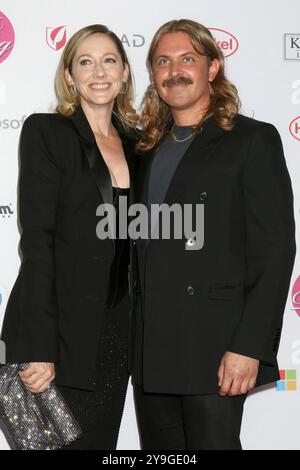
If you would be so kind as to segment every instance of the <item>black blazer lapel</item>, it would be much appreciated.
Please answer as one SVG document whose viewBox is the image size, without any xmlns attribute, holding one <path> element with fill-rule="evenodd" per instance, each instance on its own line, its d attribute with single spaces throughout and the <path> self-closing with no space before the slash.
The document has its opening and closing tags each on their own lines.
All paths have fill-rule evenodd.
<svg viewBox="0 0 300 470">
<path fill-rule="evenodd" d="M 81 107 L 78 107 L 70 118 L 75 126 L 77 132 L 81 138 L 82 146 L 89 165 L 90 170 L 94 180 L 99 190 L 102 199 L 104 203 L 113 204 L 113 199 L 112 186 L 110 174 L 105 162 L 98 148 L 95 138 L 88 121 Z"/>
<path fill-rule="evenodd" d="M 70 118 L 73 123 L 75 128 L 81 139 L 82 146 L 89 165 L 90 170 L 94 180 L 99 190 L 103 202 L 111 204 L 113 203 L 113 194 L 111 178 L 110 174 L 104 159 L 97 145 L 94 135 L 87 119 L 81 107 L 78 107 Z M 128 166 L 131 183 L 134 179 L 135 167 L 135 156 L 134 147 L 137 140 L 137 135 L 133 129 L 128 132 L 125 131 L 118 117 L 113 112 L 112 117 L 112 121 L 118 132 L 122 142 L 124 153 Z M 131 185 L 130 199 L 133 200 L 133 185 Z"/>
<path fill-rule="evenodd" d="M 179 196 L 180 192 L 184 189 L 188 176 L 193 173 L 195 169 L 199 170 L 205 163 L 223 135 L 225 131 L 218 126 L 213 118 L 208 118 L 203 125 L 203 131 L 197 135 L 183 156 L 172 178 L 164 199 L 163 203 L 171 203 L 173 199 Z M 154 156 L 165 137 L 166 133 L 157 145 L 150 151 L 141 156 L 141 162 L 139 176 L 139 191 L 138 198 L 139 202 L 147 205 L 148 201 L 148 190 L 151 167 Z M 168 129 L 172 126 L 172 122 L 169 122 Z"/>
<path fill-rule="evenodd" d="M 203 123 L 203 131 L 196 136 L 182 158 L 172 178 L 163 202 L 170 205 L 178 201 L 178 198 L 195 171 L 199 171 L 210 156 L 223 136 L 225 131 L 218 126 L 213 118 L 209 118 Z M 140 177 L 140 183 L 143 187 L 139 201 L 146 205 L 148 202 L 148 187 L 152 161 L 157 150 L 165 136 L 164 136 L 149 156 L 145 155 L 146 159 L 143 170 Z M 148 246 L 151 241 L 150 236 L 144 243 L 145 253 L 147 253 Z M 172 122 L 168 127 L 169 129 Z"/>
<path fill-rule="evenodd" d="M 130 192 L 129 203 L 131 204 L 135 202 L 135 183 L 137 167 L 137 161 L 135 147 L 139 137 L 137 129 L 132 128 L 128 130 L 125 130 L 123 125 L 116 113 L 113 110 L 112 117 L 112 122 L 114 126 L 117 130 L 121 139 L 124 153 L 127 162 L 130 178 Z"/>
<path fill-rule="evenodd" d="M 219 143 L 224 135 L 225 131 L 218 126 L 213 118 L 209 118 L 203 125 L 203 130 L 194 139 L 188 148 L 176 169 L 165 196 L 164 203 L 171 204 L 178 199 L 178 198 L 195 171 L 199 172 Z"/>
</svg>

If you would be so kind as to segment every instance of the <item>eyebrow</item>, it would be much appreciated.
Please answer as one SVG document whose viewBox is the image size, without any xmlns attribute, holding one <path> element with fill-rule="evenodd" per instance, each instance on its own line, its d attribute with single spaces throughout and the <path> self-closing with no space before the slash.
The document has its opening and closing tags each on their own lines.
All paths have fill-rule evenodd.
<svg viewBox="0 0 300 470">
<path fill-rule="evenodd" d="M 183 57 L 187 55 L 200 55 L 200 54 L 194 51 L 188 51 L 190 52 L 185 52 L 181 54 L 180 53 L 180 57 Z M 166 54 L 162 54 L 158 56 L 154 59 L 157 60 L 161 58 L 169 58 L 170 56 Z"/>
<path fill-rule="evenodd" d="M 104 56 L 111 55 L 112 55 L 117 58 L 118 58 L 118 55 L 116 53 L 112 52 L 107 52 L 109 53 L 105 53 Z M 77 58 L 79 59 L 83 57 L 92 57 L 92 55 L 87 53 L 86 54 L 82 54 Z"/>
</svg>

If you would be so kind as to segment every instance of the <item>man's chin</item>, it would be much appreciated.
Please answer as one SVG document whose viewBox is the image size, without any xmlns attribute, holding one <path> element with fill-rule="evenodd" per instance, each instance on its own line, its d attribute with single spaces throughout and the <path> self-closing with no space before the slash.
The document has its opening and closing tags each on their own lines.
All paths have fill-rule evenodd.
<svg viewBox="0 0 300 470">
<path fill-rule="evenodd" d="M 186 110 L 192 107 L 192 104 L 188 102 L 166 102 L 166 104 L 170 107 L 171 111 L 179 111 Z"/>
</svg>

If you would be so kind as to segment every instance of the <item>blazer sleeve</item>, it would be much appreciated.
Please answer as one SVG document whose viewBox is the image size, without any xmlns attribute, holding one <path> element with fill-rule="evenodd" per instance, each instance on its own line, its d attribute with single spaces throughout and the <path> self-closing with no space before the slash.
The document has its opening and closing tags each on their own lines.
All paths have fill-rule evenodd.
<svg viewBox="0 0 300 470">
<path fill-rule="evenodd" d="M 21 227 L 21 236 L 20 245 L 22 257 L 21 268 L 19 276 L 21 285 L 20 300 L 20 320 L 15 356 L 31 362 L 58 362 L 58 312 L 55 283 L 55 271 L 54 244 L 62 171 L 59 167 L 49 147 L 53 147 L 53 141 L 57 138 L 49 133 L 49 122 L 46 115 L 32 115 L 25 121 L 21 135 L 20 144 L 19 202 L 19 215 Z M 50 146 L 49 135 L 52 141 Z"/>
<path fill-rule="evenodd" d="M 232 339 L 229 350 L 233 352 L 258 359 L 263 362 L 272 364 L 276 363 L 276 358 L 280 340 L 283 317 L 295 256 L 295 226 L 293 208 L 293 196 L 289 174 L 286 166 L 281 139 L 275 127 L 270 124 L 263 124 L 256 132 L 251 143 L 243 177 L 244 219 L 246 234 L 246 268 L 243 315 Z"/>
</svg>

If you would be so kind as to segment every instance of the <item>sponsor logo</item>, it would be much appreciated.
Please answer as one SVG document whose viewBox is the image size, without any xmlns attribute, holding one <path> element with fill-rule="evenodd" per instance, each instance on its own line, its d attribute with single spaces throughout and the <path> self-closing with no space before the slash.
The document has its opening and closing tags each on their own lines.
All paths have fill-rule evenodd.
<svg viewBox="0 0 300 470">
<path fill-rule="evenodd" d="M 300 116 L 298 116 L 290 123 L 289 130 L 291 134 L 296 140 L 300 141 Z"/>
<path fill-rule="evenodd" d="M 276 390 L 280 392 L 287 391 L 296 391 L 297 389 L 297 371 L 295 370 L 280 370 L 280 379 L 276 384 Z"/>
<path fill-rule="evenodd" d="M 0 63 L 6 60 L 11 53 L 13 49 L 15 41 L 15 35 L 13 27 L 10 21 L 3 12 L 0 12 Z"/>
<path fill-rule="evenodd" d="M 293 306 L 292 310 L 295 310 L 299 318 L 300 316 L 300 277 L 299 275 L 294 283 L 292 290 L 292 298 Z"/>
<path fill-rule="evenodd" d="M 292 300 L 293 308 L 292 308 L 297 314 L 300 318 L 300 277 L 299 275 L 295 282 L 292 289 Z"/>
<path fill-rule="evenodd" d="M 300 60 L 300 34 L 295 33 L 295 34 L 290 33 L 286 33 L 284 36 L 284 48 L 285 54 L 284 56 L 285 60 Z"/>
<path fill-rule="evenodd" d="M 144 46 L 145 42 L 145 37 L 139 34 L 133 34 L 131 39 L 130 37 L 129 39 L 128 35 L 124 34 L 121 37 L 121 42 L 128 47 L 134 47 L 136 48 Z"/>
<path fill-rule="evenodd" d="M 23 115 L 21 119 L 6 119 L 0 120 L 0 131 L 1 129 L 4 130 L 11 129 L 16 130 L 23 126 L 25 120 L 27 116 Z"/>
<path fill-rule="evenodd" d="M 7 217 L 10 218 L 10 216 L 14 214 L 14 212 L 10 206 L 12 206 L 11 202 L 9 205 L 6 205 L 0 206 L 0 216 L 3 218 Z"/>
<path fill-rule="evenodd" d="M 224 30 L 215 28 L 208 28 L 215 39 L 218 45 L 222 51 L 226 59 L 236 53 L 239 47 L 239 43 L 237 38 L 232 34 Z"/>
<path fill-rule="evenodd" d="M 46 41 L 49 47 L 54 50 L 57 51 L 61 49 L 66 43 L 66 26 L 64 25 L 65 26 L 53 27 L 47 27 L 46 30 Z"/>
</svg>

